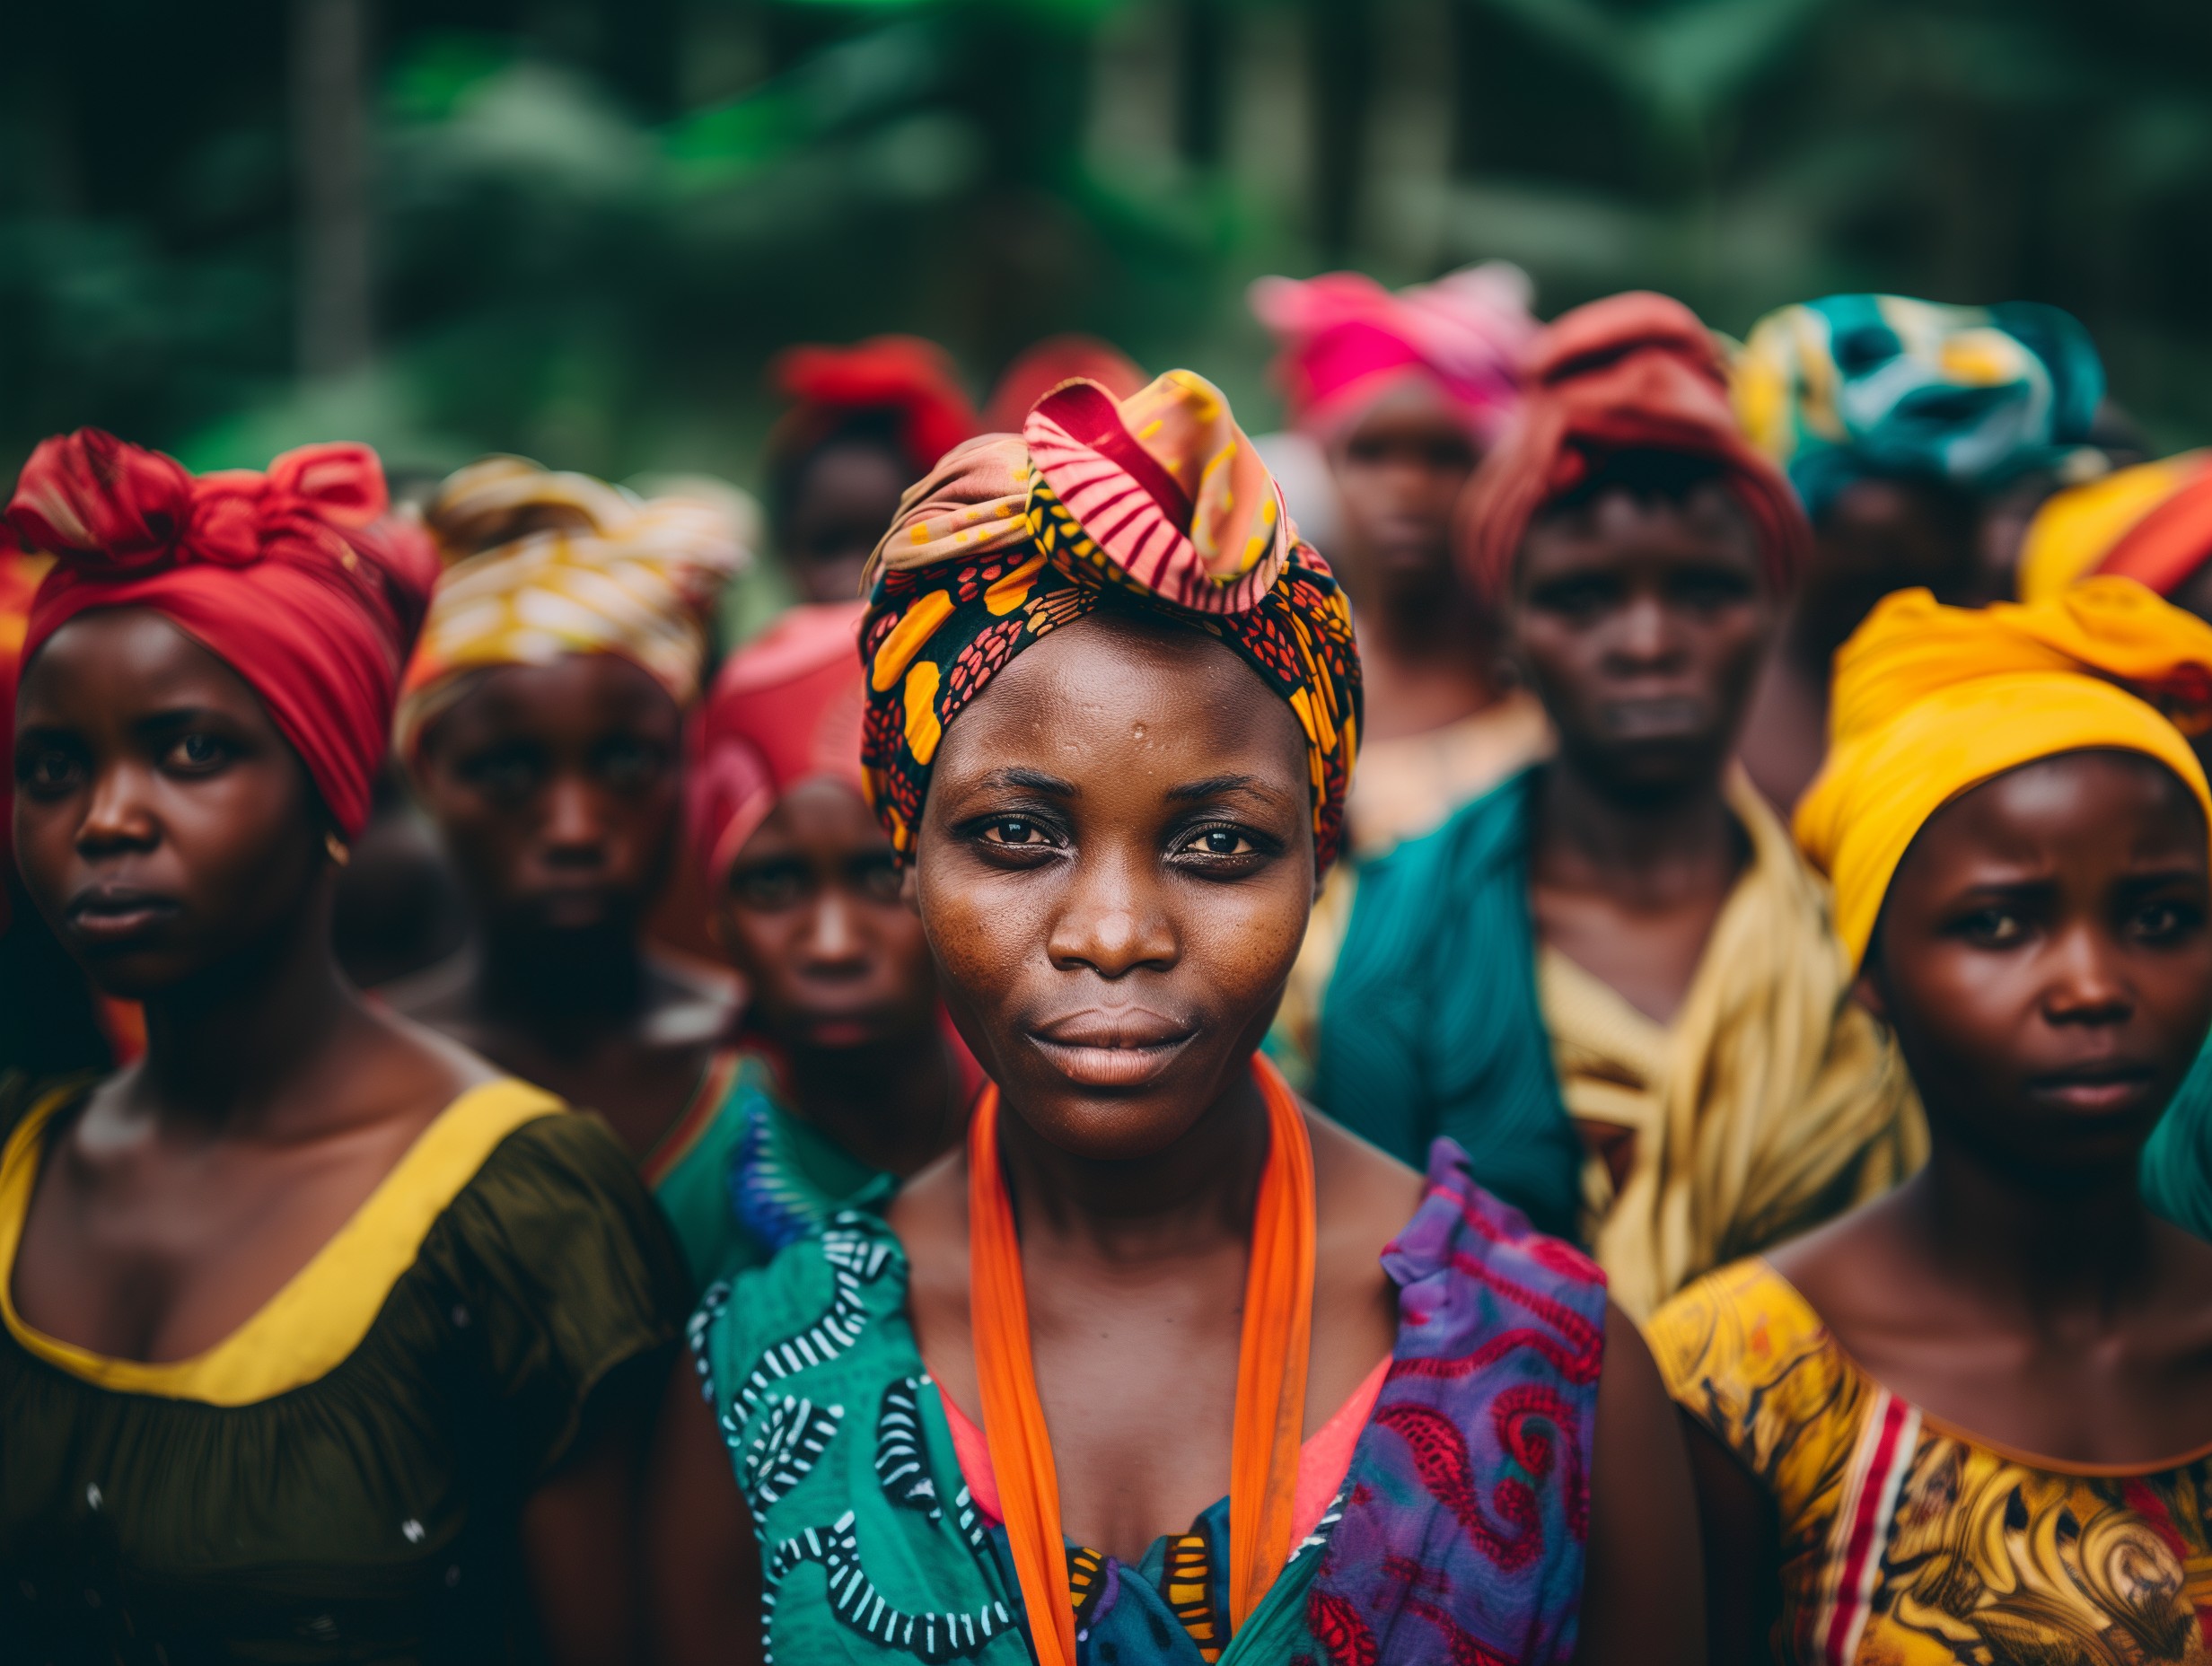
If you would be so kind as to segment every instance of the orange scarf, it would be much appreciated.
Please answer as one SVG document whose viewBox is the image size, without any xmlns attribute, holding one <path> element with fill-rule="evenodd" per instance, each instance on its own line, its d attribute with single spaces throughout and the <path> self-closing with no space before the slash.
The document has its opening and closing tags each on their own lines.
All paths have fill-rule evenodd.
<svg viewBox="0 0 2212 1666">
<path fill-rule="evenodd" d="M 1270 1144 L 1257 1199 L 1241 1339 L 1230 1493 L 1230 1619 L 1233 1635 L 1263 1598 L 1288 1559 L 1311 1336 L 1316 1229 L 1312 1146 L 1296 1100 L 1274 1066 L 1256 1055 L 1252 1066 L 1268 1109 Z M 968 1142 L 971 1315 L 985 1433 L 1039 1666 L 1075 1666 L 1074 1607 L 1066 1561 L 1055 1464 L 1036 1387 L 1018 1239 L 997 1143 L 998 1093 L 988 1085 L 970 1122 Z"/>
</svg>

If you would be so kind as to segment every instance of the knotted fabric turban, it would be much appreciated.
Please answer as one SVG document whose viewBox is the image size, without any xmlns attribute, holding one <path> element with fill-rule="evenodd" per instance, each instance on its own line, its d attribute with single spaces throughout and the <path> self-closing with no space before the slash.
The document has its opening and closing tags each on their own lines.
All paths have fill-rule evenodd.
<svg viewBox="0 0 2212 1666">
<path fill-rule="evenodd" d="M 2082 578 L 2101 574 L 2132 578 L 2169 598 L 2212 560 L 2212 450 L 2199 450 L 2118 471 L 2099 480 L 2063 490 L 2046 501 L 2031 522 L 2023 548 L 2018 581 L 2022 600 L 2032 601 L 2050 597 Z"/>
<path fill-rule="evenodd" d="M 1479 588 L 1495 598 L 1506 591 L 1529 525 L 1547 506 L 1581 486 L 1610 454 L 1633 451 L 1678 453 L 1715 464 L 1752 523 L 1763 561 L 1776 590 L 1786 590 L 1809 554 L 1811 536 L 1802 507 L 1780 471 L 1743 438 L 1730 404 L 1725 364 L 1714 338 L 1685 305 L 1655 293 L 1630 292 L 1589 303 L 1564 314 L 1542 332 L 1528 359 L 1523 404 L 1514 425 L 1482 462 L 1461 507 L 1459 533 L 1463 566 Z"/>
<path fill-rule="evenodd" d="M 22 664 L 65 623 L 91 609 L 141 607 L 157 611 L 226 662 L 250 685 L 307 769 L 338 830 L 350 839 L 367 823 L 373 780 L 385 753 L 396 688 L 437 569 L 435 553 L 418 527 L 390 516 L 386 483 L 376 454 L 363 444 L 312 444 L 276 457 L 266 473 L 241 469 L 195 476 L 173 459 L 90 429 L 43 441 L 24 467 L 6 517 L 23 547 L 56 558 L 30 606 Z"/>
<path fill-rule="evenodd" d="M 705 496 L 672 495 L 645 499 L 583 474 L 549 471 L 523 459 L 495 455 L 449 477 L 429 513 L 429 525 L 449 566 L 438 583 L 419 647 L 406 674 L 396 738 L 400 756 L 412 758 L 427 725 L 467 690 L 469 673 L 507 665 L 546 665 L 569 654 L 606 653 L 627 659 L 648 672 L 680 707 L 697 697 L 708 649 L 708 619 L 716 594 L 746 559 L 731 505 Z"/>
<path fill-rule="evenodd" d="M 1863 960 L 1894 872 L 1920 828 L 1944 805 L 1997 775 L 2047 757 L 2091 748 L 2140 751 L 2172 769 L 2212 815 L 2205 774 L 2178 723 L 2198 733 L 2212 720 L 2212 627 L 2128 579 L 2096 578 L 2041 602 L 1965 609 L 1941 605 L 1923 588 L 1886 597 L 1838 653 L 1826 764 L 1795 811 L 1794 832 L 1803 850 L 1834 882 L 1836 929 L 1855 965 Z"/>
<path fill-rule="evenodd" d="M 1905 297 L 1865 294 L 1837 295 L 1781 309 L 1756 323 L 1735 363 L 1735 399 L 1745 430 L 1765 452 L 1783 466 L 1816 519 L 1843 487 L 1865 476 L 1939 478 L 1979 490 L 2030 469 L 2059 464 L 2085 442 L 2105 385 L 2101 361 L 2086 331 L 2068 312 L 2041 303 L 2015 303 L 1984 308 L 1940 305 Z"/>
<path fill-rule="evenodd" d="M 1455 272 L 1431 283 L 1391 292 L 1359 272 L 1335 272 L 1304 280 L 1268 276 L 1254 282 L 1248 297 L 1256 317 L 1276 336 L 1281 350 L 1274 373 L 1286 400 L 1291 425 L 1325 443 L 1338 436 L 1378 399 L 1408 381 L 1424 382 L 1444 395 L 1479 442 L 1489 444 L 1510 417 L 1519 398 L 1519 361 L 1540 329 L 1529 308 L 1533 292 L 1525 273 L 1507 263 L 1492 262 Z"/>
<path fill-rule="evenodd" d="M 1049 392 L 1028 415 L 1021 435 L 986 436 L 957 450 L 905 495 L 899 515 L 870 562 L 871 599 L 859 641 L 871 697 L 861 751 L 871 801 L 901 856 L 910 854 L 937 748 L 946 726 L 1014 657 L 1054 630 L 1111 604 L 1154 609 L 1212 633 L 1240 655 L 1296 713 L 1307 738 L 1317 863 L 1325 868 L 1337 853 L 1361 713 L 1359 669 L 1348 606 L 1324 561 L 1298 540 L 1275 483 L 1216 388 L 1189 371 L 1171 371 L 1122 402 L 1092 381 L 1075 381 Z"/>
<path fill-rule="evenodd" d="M 692 757 L 686 781 L 688 819 L 693 847 L 711 886 L 718 888 L 745 844 L 790 788 L 806 779 L 827 776 L 863 789 L 859 756 L 865 685 L 855 653 L 864 603 L 856 601 L 792 608 L 768 631 L 728 659 L 716 677 L 693 728 Z"/>
</svg>

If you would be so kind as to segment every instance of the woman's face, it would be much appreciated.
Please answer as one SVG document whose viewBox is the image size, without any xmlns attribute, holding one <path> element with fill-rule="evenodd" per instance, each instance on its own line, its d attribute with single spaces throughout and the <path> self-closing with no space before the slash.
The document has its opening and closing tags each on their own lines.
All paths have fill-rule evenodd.
<svg viewBox="0 0 2212 1666">
<path fill-rule="evenodd" d="M 1435 588 L 1453 577 L 1450 530 L 1455 507 L 1479 458 L 1464 421 L 1437 391 L 1418 385 L 1400 388 L 1369 408 L 1330 450 L 1330 463 L 1346 517 L 1356 576 L 1380 589 Z"/>
<path fill-rule="evenodd" d="M 1936 1128 L 2013 1171 L 2089 1181 L 2132 1166 L 2141 1145 L 2195 1058 L 2212 1019 L 2212 894 L 2205 819 L 2187 787 L 2161 765 L 2139 754 L 2105 750 L 2066 753 L 2013 770 L 1963 794 L 1928 820 L 1891 881 L 1860 991 L 1866 1004 L 1892 1024 Z"/>
<path fill-rule="evenodd" d="M 1304 935 L 1315 883 L 1306 749 L 1295 715 L 1227 647 L 1191 629 L 1124 614 L 1099 613 L 1053 634 L 1020 656 L 944 731 L 917 847 L 916 897 L 955 1022 L 1016 1116 L 1053 1145 L 1090 1160 L 1151 1155 L 1174 1142 L 1242 1079 L 1275 1010 Z"/>
<path fill-rule="evenodd" d="M 24 672 L 18 695 L 13 749 L 15 846 L 27 889 L 57 934 L 110 995 L 145 999 L 276 938 L 293 925 L 329 870 L 322 841 L 329 821 L 305 768 L 247 683 L 221 659 L 152 610 L 124 609 L 80 614 L 47 640 Z"/>
<path fill-rule="evenodd" d="M 1510 655 L 1552 718 L 1563 751 L 1593 776 L 1628 793 L 1678 791 L 1715 778 L 1726 761 L 1776 621 L 1776 610 L 1751 525 L 1725 487 L 1716 482 L 1698 487 L 1681 503 L 1606 491 L 1580 507 L 1540 517 L 1531 526 L 1517 559 L 1512 599 L 1504 618 Z"/>
<path fill-rule="evenodd" d="M 790 1048 L 838 1050 L 926 1037 L 935 1028 L 936 981 L 922 925 L 904 899 L 893 851 L 857 790 L 841 781 L 820 776 L 794 785 L 741 849 L 714 901 L 715 936 L 750 990 L 749 1023 Z"/>
<path fill-rule="evenodd" d="M 681 713 L 664 689 L 636 664 L 612 655 L 569 655 L 545 666 L 508 666 L 487 671 L 434 723 L 423 741 L 419 774 L 427 809 L 438 823 L 474 908 L 495 928 L 541 936 L 636 931 L 657 893 L 672 852 L 680 805 Z"/>
<path fill-rule="evenodd" d="M 847 602 L 858 596 L 865 564 L 891 522 L 909 478 L 906 463 L 885 444 L 850 440 L 830 443 L 803 464 L 778 530 L 779 553 L 806 602 Z"/>
</svg>

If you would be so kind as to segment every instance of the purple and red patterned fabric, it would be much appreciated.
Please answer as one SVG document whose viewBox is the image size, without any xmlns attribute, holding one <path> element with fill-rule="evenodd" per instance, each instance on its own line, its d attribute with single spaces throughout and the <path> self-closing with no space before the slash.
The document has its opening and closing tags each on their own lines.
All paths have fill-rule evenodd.
<svg viewBox="0 0 2212 1666">
<path fill-rule="evenodd" d="M 1597 1266 L 1565 1242 L 1534 1232 L 1522 1214 L 1479 1188 L 1456 1144 L 1440 1138 L 1431 1150 L 1428 1193 L 1410 1223 L 1384 1253 L 1383 1265 L 1400 1288 L 1400 1324 L 1391 1368 L 1353 1460 L 1341 1511 L 1306 1597 L 1306 1625 L 1321 1652 L 1313 1666 L 1377 1666 L 1380 1662 L 1446 1661 L 1477 1666 L 1541 1666 L 1574 1654 L 1582 1593 L 1596 1394 L 1603 1357 L 1606 1283 Z"/>
</svg>

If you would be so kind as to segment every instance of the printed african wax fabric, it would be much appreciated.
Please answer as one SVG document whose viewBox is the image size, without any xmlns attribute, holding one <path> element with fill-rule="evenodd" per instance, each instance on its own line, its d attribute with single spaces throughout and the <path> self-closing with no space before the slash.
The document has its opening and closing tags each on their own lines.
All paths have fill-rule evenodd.
<svg viewBox="0 0 2212 1666">
<path fill-rule="evenodd" d="M 2129 579 L 2101 576 L 2033 604 L 1997 603 L 1979 610 L 1943 606 L 1924 588 L 1897 592 L 1881 601 L 1836 655 L 1829 751 L 1822 769 L 1795 811 L 1796 842 L 1834 886 L 1837 930 L 1854 967 L 1864 958 L 1892 875 L 1916 834 L 1939 809 L 1978 784 L 2043 758 L 2090 748 L 2138 751 L 2164 765 L 2185 784 L 2212 820 L 2212 791 L 2182 730 L 2201 734 L 2212 722 L 2212 627 Z"/>
<path fill-rule="evenodd" d="M 1848 1357 L 1805 1300 L 1765 1262 L 1743 1261 L 1701 1280 L 1660 1311 L 1646 1333 L 1679 1407 L 1731 1451 L 1773 1501 L 1779 1521 L 1783 1602 L 1772 1657 L 1791 1666 L 1994 1666 L 2014 1662 L 2199 1662 L 2207 1659 L 2207 1626 L 2212 1626 L 2212 1451 L 2140 1469 L 2067 1464 L 2004 1448 L 1946 1424 L 1885 1390 Z"/>
<path fill-rule="evenodd" d="M 1757 322 L 1735 361 L 1734 396 L 1744 430 L 1760 448 L 1783 466 L 1816 521 L 1844 487 L 1865 477 L 1937 478 L 1973 488 L 1996 486 L 2022 472 L 2062 463 L 2086 441 L 2105 386 L 2102 364 L 2086 329 L 2067 312 L 2039 303 L 2010 303 L 1985 308 L 1943 305 L 1896 295 L 1851 294 L 1783 307 Z"/>
<path fill-rule="evenodd" d="M 1324 871 L 1338 853 L 1361 714 L 1358 658 L 1347 603 L 1323 560 L 1298 540 L 1275 483 L 1218 390 L 1189 371 L 1171 371 L 1126 401 L 1081 380 L 1056 389 L 1031 412 L 1021 436 L 989 436 L 956 450 L 907 493 L 895 522 L 871 559 L 872 599 L 859 637 L 871 697 L 861 745 L 871 802 L 902 858 L 911 850 L 937 748 L 946 728 L 1019 652 L 1104 606 L 1150 609 L 1217 637 L 1293 707 L 1307 737 L 1317 866 Z"/>
<path fill-rule="evenodd" d="M 1754 788 L 1732 776 L 1726 798 L 1752 854 L 1714 925 L 1682 1007 L 1670 1025 L 1656 1025 L 1591 975 L 1539 943 L 1529 906 L 1528 826 L 1539 770 L 1529 770 L 1461 811 L 1440 830 L 1366 867 L 1323 1014 L 1315 1099 L 1331 1116 L 1396 1154 L 1444 1134 L 1466 1147 L 1478 1180 L 1592 1244 L 1622 1307 L 1639 1319 L 1700 1272 L 1803 1231 L 1895 1183 L 1923 1160 L 1926 1136 L 1909 1077 L 1884 1031 L 1848 996 L 1851 974 L 1830 924 L 1826 895 Z"/>
<path fill-rule="evenodd" d="M 175 460 L 91 428 L 42 441 L 23 468 L 5 515 L 21 547 L 54 557 L 31 601 L 20 655 L 27 666 L 47 639 L 81 612 L 130 606 L 155 610 L 247 680 L 308 771 L 338 833 L 350 839 L 368 822 L 373 782 L 385 757 L 396 690 L 436 573 L 436 557 L 418 527 L 393 514 L 377 454 L 363 444 L 311 444 L 276 457 L 266 472 L 235 469 L 195 476 Z"/>
<path fill-rule="evenodd" d="M 0 1495 L 0 1656 L 72 1666 L 234 1662 L 461 1666 L 542 1659 L 518 1536 L 522 1504 L 572 1448 L 591 1396 L 613 1369 L 676 1345 L 689 1295 L 680 1256 L 624 1150 L 602 1125 L 510 1078 L 466 1092 L 435 1119 L 341 1231 L 255 1316 L 217 1346 L 189 1360 L 154 1364 L 101 1356 L 32 1328 L 6 1295 L 48 1130 L 81 1105 L 87 1084 L 31 1092 L 17 1078 L 0 1096 L 0 1426 L 7 1430 Z"/>
<path fill-rule="evenodd" d="M 1474 1187 L 1456 1150 L 1439 1141 L 1424 1202 L 1382 1259 L 1400 1292 L 1401 1326 L 1382 1388 L 1356 1443 L 1345 1487 L 1242 1628 L 1222 1648 L 1216 1617 L 1225 1610 L 1225 1501 L 1132 1565 L 1074 1544 L 1067 1547 L 1081 1666 L 1251 1666 L 1305 1657 L 1320 1666 L 1404 1666 L 1440 1660 L 1567 1661 L 1577 1637 L 1595 1396 L 1602 1360 L 1604 1287 L 1596 1268 Z M 983 1666 L 1018 1666 L 1031 1658 L 1004 1529 L 990 1525 L 966 1485 L 938 1388 L 924 1368 L 905 1310 L 908 1267 L 899 1241 L 876 1216 L 851 1211 L 763 1269 L 710 1291 L 691 1326 L 697 1362 L 762 1543 L 765 1651 L 771 1662 L 976 1661 Z"/>
<path fill-rule="evenodd" d="M 683 707 L 697 697 L 708 651 L 707 624 L 720 590 L 746 562 L 733 494 L 700 489 L 647 498 L 583 474 L 549 470 L 522 458 L 492 455 L 449 476 L 429 512 L 428 524 L 447 563 L 402 688 L 394 741 L 399 756 L 411 759 L 426 726 L 466 691 L 472 673 L 511 665 L 545 666 L 571 654 L 610 653 L 636 664 Z"/>
<path fill-rule="evenodd" d="M 2085 578 L 2101 574 L 2131 577 L 2169 599 L 2212 560 L 2212 450 L 2199 450 L 2129 468 L 2055 494 L 2040 507 L 2030 524 L 2022 547 L 2018 573 L 2019 600 L 2027 602 L 2041 601 Z"/>
</svg>

